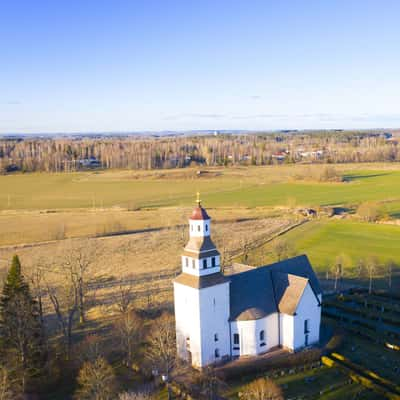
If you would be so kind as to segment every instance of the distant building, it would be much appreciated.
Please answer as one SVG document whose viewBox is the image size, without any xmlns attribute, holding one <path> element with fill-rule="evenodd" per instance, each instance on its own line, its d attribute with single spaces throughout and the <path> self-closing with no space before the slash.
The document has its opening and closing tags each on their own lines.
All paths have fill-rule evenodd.
<svg viewBox="0 0 400 400">
<path fill-rule="evenodd" d="M 174 295 L 177 347 L 178 356 L 199 368 L 236 357 L 262 354 L 279 346 L 294 352 L 319 342 L 322 292 L 317 278 L 306 256 L 300 256 L 270 265 L 257 268 L 227 276 L 222 275 L 220 267 L 220 254 L 211 239 L 211 219 L 199 201 L 189 220 L 189 228 L 190 238 L 182 255 L 182 272 L 174 281 Z"/>
<path fill-rule="evenodd" d="M 90 158 L 83 159 L 79 159 L 78 162 L 78 163 L 81 167 L 88 168 L 94 168 L 101 167 L 101 162 L 94 157 L 90 157 Z"/>
<path fill-rule="evenodd" d="M 278 161 L 284 161 L 286 159 L 287 155 L 287 153 L 283 152 L 277 152 L 273 154 L 272 153 L 272 158 Z"/>
</svg>

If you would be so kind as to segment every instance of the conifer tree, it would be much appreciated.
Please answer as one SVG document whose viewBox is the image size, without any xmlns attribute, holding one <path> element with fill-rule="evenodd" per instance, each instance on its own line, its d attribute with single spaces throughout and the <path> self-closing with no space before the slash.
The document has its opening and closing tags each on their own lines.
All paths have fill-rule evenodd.
<svg viewBox="0 0 400 400">
<path fill-rule="evenodd" d="M 19 381 L 22 391 L 25 392 L 27 383 L 30 379 L 40 375 L 45 359 L 44 354 L 41 324 L 37 304 L 32 298 L 29 287 L 22 274 L 20 261 L 16 254 L 12 259 L 12 263 L 5 282 L 0 302 L 0 353 L 4 358 L 13 374 L 15 380 Z"/>
</svg>

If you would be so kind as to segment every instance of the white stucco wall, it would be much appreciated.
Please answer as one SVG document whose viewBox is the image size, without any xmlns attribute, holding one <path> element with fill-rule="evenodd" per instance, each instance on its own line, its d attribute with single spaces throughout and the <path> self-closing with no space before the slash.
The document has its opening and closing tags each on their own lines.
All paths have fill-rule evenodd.
<svg viewBox="0 0 400 400">
<path fill-rule="evenodd" d="M 187 342 L 186 338 L 189 338 L 190 348 L 192 359 L 192 365 L 198 367 L 202 367 L 209 364 L 220 361 L 225 357 L 230 357 L 229 326 L 229 283 L 225 283 L 213 286 L 203 289 L 196 289 L 174 282 L 174 298 L 178 356 L 184 359 L 188 360 L 187 346 Z M 217 348 L 219 352 L 219 357 L 214 356 Z M 215 342 L 215 335 L 219 339 Z"/>
<path fill-rule="evenodd" d="M 290 315 L 285 314 L 281 314 L 279 315 L 280 329 L 280 343 L 282 347 L 292 350 L 294 349 L 294 317 Z"/>
<path fill-rule="evenodd" d="M 310 284 L 307 284 L 299 303 L 296 312 L 294 316 L 283 314 L 280 315 L 280 322 L 281 344 L 282 346 L 295 351 L 305 347 L 306 340 L 304 329 L 304 321 L 308 319 L 309 321 L 308 346 L 319 342 L 319 336 L 321 316 L 321 308 L 315 295 L 311 288 Z"/>
<path fill-rule="evenodd" d="M 176 330 L 176 336 L 177 352 L 179 357 L 185 360 L 188 360 L 187 344 L 186 338 L 190 338 L 190 348 L 192 355 L 192 362 L 196 364 L 200 363 L 201 359 L 200 332 L 200 318 L 199 295 L 198 290 L 187 286 L 176 283 L 174 283 L 174 301 Z"/>
<path fill-rule="evenodd" d="M 308 345 L 319 343 L 320 324 L 321 318 L 321 307 L 318 306 L 318 301 L 309 283 L 304 291 L 297 309 L 296 315 L 294 317 L 294 349 L 297 350 L 305 346 L 304 320 L 309 319 Z"/>
<path fill-rule="evenodd" d="M 256 355 L 264 353 L 274 347 L 279 345 L 278 322 L 278 313 L 274 313 L 258 320 L 248 321 L 231 321 L 231 336 L 232 356 Z M 236 349 L 237 345 L 234 345 L 234 334 L 239 334 L 239 349 Z M 260 332 L 264 329 L 265 335 L 264 346 L 261 345 L 260 336 Z"/>
</svg>

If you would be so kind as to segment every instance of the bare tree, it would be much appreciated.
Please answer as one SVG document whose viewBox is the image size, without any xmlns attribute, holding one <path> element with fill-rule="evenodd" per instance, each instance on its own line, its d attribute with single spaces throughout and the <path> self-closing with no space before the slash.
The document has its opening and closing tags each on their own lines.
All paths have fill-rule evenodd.
<svg viewBox="0 0 400 400">
<path fill-rule="evenodd" d="M 116 305 L 117 305 L 119 313 L 123 315 L 123 314 L 127 313 L 133 302 L 135 298 L 133 288 L 133 284 L 126 281 L 122 280 L 116 291 L 114 295 Z"/>
<path fill-rule="evenodd" d="M 47 293 L 46 288 L 46 284 L 44 278 L 46 273 L 50 268 L 43 259 L 39 259 L 28 271 L 27 277 L 30 283 L 31 293 L 33 298 L 37 301 L 39 314 L 42 326 L 44 327 L 44 319 L 43 300 Z"/>
<path fill-rule="evenodd" d="M 345 271 L 346 268 L 350 265 L 351 261 L 347 255 L 343 253 L 340 253 L 335 259 L 334 265 L 333 266 L 334 284 L 334 288 L 335 292 L 339 289 L 339 285 L 343 278 Z"/>
<path fill-rule="evenodd" d="M 116 331 L 120 340 L 121 347 L 125 354 L 125 361 L 126 366 L 130 367 L 138 350 L 138 346 L 142 340 L 143 334 L 143 321 L 137 313 L 133 311 L 127 311 L 122 313 L 115 325 Z"/>
<path fill-rule="evenodd" d="M 113 369 L 107 361 L 103 357 L 99 357 L 93 362 L 85 362 L 79 372 L 78 379 L 79 388 L 75 397 L 80 400 L 110 400 L 115 398 L 116 392 L 116 381 Z"/>
<path fill-rule="evenodd" d="M 389 290 L 391 293 L 392 287 L 392 283 L 393 271 L 396 266 L 396 263 L 392 260 L 390 259 L 386 262 L 385 267 L 386 272 L 388 279 L 388 284 Z"/>
<path fill-rule="evenodd" d="M 366 261 L 366 267 L 368 275 L 369 283 L 369 294 L 373 293 L 372 292 L 373 286 L 373 281 L 375 277 L 377 271 L 378 265 L 378 261 L 376 257 L 374 256 L 369 256 Z"/>
<path fill-rule="evenodd" d="M 242 256 L 242 262 L 245 263 L 248 261 L 249 253 L 251 249 L 251 246 L 250 241 L 248 237 L 243 237 L 241 240 L 240 244 Z"/>
<path fill-rule="evenodd" d="M 285 239 L 283 238 L 277 238 L 273 243 L 273 253 L 276 255 L 277 261 L 281 261 L 286 259 L 292 256 L 295 252 L 293 245 Z"/>
<path fill-rule="evenodd" d="M 59 328 L 63 336 L 67 360 L 68 358 L 69 360 L 72 341 L 72 331 L 78 309 L 78 297 L 77 288 L 70 282 L 66 282 L 63 286 L 53 287 L 47 284 L 47 292 L 57 318 Z"/>
<path fill-rule="evenodd" d="M 119 394 L 118 400 L 154 400 L 157 398 L 150 393 L 151 392 L 146 391 L 142 391 L 140 392 L 124 392 Z"/>
<path fill-rule="evenodd" d="M 218 399 L 218 393 L 219 389 L 224 385 L 218 378 L 214 368 L 212 367 L 207 367 L 202 370 L 197 382 L 200 387 L 202 398 L 209 400 L 214 400 Z"/>
<path fill-rule="evenodd" d="M 10 380 L 10 376 L 8 371 L 4 366 L 0 366 L 0 400 L 13 400 L 17 397 L 16 393 L 12 391 L 12 387 L 14 386 Z"/>
<path fill-rule="evenodd" d="M 86 362 L 93 362 L 99 357 L 103 356 L 103 349 L 101 337 L 95 334 L 90 334 L 85 337 L 83 341 L 74 346 L 74 358 L 79 361 L 80 365 Z"/>
<path fill-rule="evenodd" d="M 154 321 L 148 341 L 147 357 L 158 371 L 168 377 L 175 366 L 176 358 L 175 326 L 174 319 L 170 314 L 164 312 L 161 317 Z"/>
<path fill-rule="evenodd" d="M 69 278 L 72 285 L 76 291 L 78 311 L 79 313 L 79 322 L 84 324 L 86 313 L 86 297 L 88 290 L 88 281 L 90 277 L 91 268 L 94 263 L 97 250 L 94 242 L 88 239 L 76 246 L 71 246 L 65 254 L 62 266 Z"/>
<path fill-rule="evenodd" d="M 360 205 L 357 210 L 357 214 L 358 214 L 360 218 L 367 222 L 374 222 L 378 219 L 379 215 L 379 206 L 377 203 L 373 202 L 367 202 L 360 204 Z"/>
<path fill-rule="evenodd" d="M 359 280 L 362 277 L 365 269 L 365 260 L 362 258 L 360 258 L 357 263 L 357 273 Z"/>
<path fill-rule="evenodd" d="M 274 382 L 270 379 L 266 378 L 259 378 L 254 381 L 246 385 L 242 393 L 241 399 L 248 400 L 284 400 L 282 389 Z"/>
</svg>

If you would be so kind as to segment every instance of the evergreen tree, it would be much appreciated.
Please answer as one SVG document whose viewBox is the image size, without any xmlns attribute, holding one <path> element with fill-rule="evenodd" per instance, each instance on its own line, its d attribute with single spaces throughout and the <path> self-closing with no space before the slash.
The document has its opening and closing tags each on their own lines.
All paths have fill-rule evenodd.
<svg viewBox="0 0 400 400">
<path fill-rule="evenodd" d="M 37 304 L 32 298 L 29 287 L 22 274 L 20 261 L 16 254 L 12 259 L 12 263 L 5 282 L 2 295 L 0 301 L 0 353 L 7 362 L 9 368 L 12 372 L 15 380 L 19 381 L 22 391 L 25 391 L 27 382 L 32 378 L 39 377 L 45 360 L 41 324 Z"/>
</svg>

